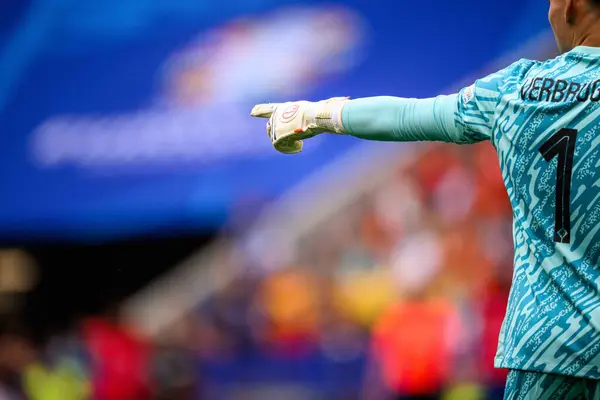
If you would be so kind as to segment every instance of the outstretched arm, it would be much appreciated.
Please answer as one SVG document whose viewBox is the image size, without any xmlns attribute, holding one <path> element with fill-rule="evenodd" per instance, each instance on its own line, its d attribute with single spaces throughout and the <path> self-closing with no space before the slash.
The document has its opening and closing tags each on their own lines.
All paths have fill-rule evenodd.
<svg viewBox="0 0 600 400">
<path fill-rule="evenodd" d="M 519 83 L 524 80 L 528 72 L 537 62 L 523 59 L 495 73 L 478 80 L 472 85 L 462 90 L 457 94 L 426 99 L 412 99 L 384 96 L 350 100 L 346 98 L 335 98 L 319 102 L 302 101 L 277 104 L 259 104 L 252 109 L 251 116 L 268 118 L 267 131 L 275 148 L 284 153 L 292 154 L 302 151 L 303 140 L 324 132 L 351 135 L 363 139 L 383 141 L 439 141 L 457 143 L 473 143 L 493 138 L 496 111 L 506 94 L 506 106 L 510 101 L 512 96 L 517 96 Z"/>
<path fill-rule="evenodd" d="M 284 153 L 291 154 L 301 152 L 303 140 L 324 132 L 349 135 L 368 140 L 387 141 L 440 141 L 458 143 L 470 143 L 487 138 L 476 135 L 461 121 L 462 104 L 459 100 L 465 97 L 463 93 L 426 99 L 413 99 L 385 96 L 349 100 L 345 98 L 334 98 L 319 102 L 302 101 L 277 104 L 261 104 L 254 107 L 251 116 L 268 118 L 267 131 L 276 149 Z"/>
</svg>

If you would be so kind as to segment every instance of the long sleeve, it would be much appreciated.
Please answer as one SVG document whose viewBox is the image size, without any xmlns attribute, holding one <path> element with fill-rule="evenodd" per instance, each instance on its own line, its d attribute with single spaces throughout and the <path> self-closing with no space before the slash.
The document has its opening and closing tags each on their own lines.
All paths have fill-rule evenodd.
<svg viewBox="0 0 600 400">
<path fill-rule="evenodd" d="M 466 144 L 490 139 L 493 143 L 499 140 L 495 135 L 501 135 L 501 130 L 496 127 L 498 109 L 510 103 L 510 98 L 503 99 L 506 86 L 515 81 L 520 81 L 537 62 L 523 59 L 497 72 L 475 81 L 472 85 L 463 89 L 457 94 L 426 99 L 413 99 L 383 96 L 351 100 L 344 105 L 341 117 L 341 122 L 346 133 L 363 139 L 385 141 L 439 141 Z"/>
<path fill-rule="evenodd" d="M 349 101 L 344 107 L 342 114 L 342 122 L 347 134 L 364 139 L 383 141 L 438 141 L 460 143 L 468 143 L 474 141 L 464 135 L 460 125 L 455 123 L 455 116 L 458 112 L 458 94 L 427 99 L 410 99 L 386 96 L 365 98 Z"/>
</svg>

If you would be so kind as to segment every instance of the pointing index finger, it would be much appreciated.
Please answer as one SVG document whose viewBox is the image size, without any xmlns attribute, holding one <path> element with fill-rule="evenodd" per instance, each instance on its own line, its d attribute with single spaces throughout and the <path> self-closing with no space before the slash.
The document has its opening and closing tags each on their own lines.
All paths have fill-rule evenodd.
<svg viewBox="0 0 600 400">
<path fill-rule="evenodd" d="M 279 105 L 275 103 L 269 103 L 267 104 L 261 104 L 255 105 L 251 111 L 250 115 L 254 117 L 269 118 L 270 118 L 273 113 L 277 107 Z"/>
</svg>

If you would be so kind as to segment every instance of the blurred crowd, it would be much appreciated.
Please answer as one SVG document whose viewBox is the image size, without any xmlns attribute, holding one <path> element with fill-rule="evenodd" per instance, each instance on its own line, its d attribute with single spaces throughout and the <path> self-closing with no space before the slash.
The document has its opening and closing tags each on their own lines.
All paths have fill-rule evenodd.
<svg viewBox="0 0 600 400">
<path fill-rule="evenodd" d="M 241 252 L 225 248 L 214 262 L 245 264 L 236 278 L 159 337 L 148 340 L 120 322 L 115 310 L 79 321 L 75 327 L 37 344 L 16 328 L 8 327 L 0 338 L 0 399 L 64 400 L 79 399 L 134 400 L 141 399 L 286 399 L 334 399 L 338 400 L 429 399 L 468 400 L 501 399 L 506 371 L 493 369 L 493 360 L 512 275 L 511 211 L 492 146 L 487 143 L 468 147 L 437 144 L 420 146 L 417 155 L 391 166 L 393 178 L 366 194 L 302 238 L 294 261 L 274 268 L 262 268 Z"/>
</svg>

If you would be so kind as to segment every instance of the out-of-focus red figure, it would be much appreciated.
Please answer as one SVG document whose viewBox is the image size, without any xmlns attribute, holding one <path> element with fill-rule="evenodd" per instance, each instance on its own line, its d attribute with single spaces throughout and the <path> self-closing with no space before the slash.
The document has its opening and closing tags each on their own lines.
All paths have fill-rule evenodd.
<svg viewBox="0 0 600 400">
<path fill-rule="evenodd" d="M 375 357 L 380 367 L 384 382 L 388 388 L 401 399 L 435 399 L 439 397 L 450 377 L 453 365 L 455 351 L 453 347 L 459 328 L 458 313 L 452 303 L 443 299 L 425 298 L 412 298 L 397 303 L 382 315 L 375 327 L 373 335 Z"/>
<path fill-rule="evenodd" d="M 111 312 L 108 316 L 90 318 L 84 321 L 82 328 L 84 340 L 92 356 L 92 376 L 93 398 L 100 400 L 146 400 L 151 398 L 151 386 L 149 380 L 149 369 L 151 353 L 150 346 L 118 323 Z"/>
</svg>

